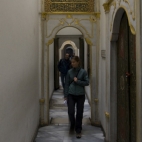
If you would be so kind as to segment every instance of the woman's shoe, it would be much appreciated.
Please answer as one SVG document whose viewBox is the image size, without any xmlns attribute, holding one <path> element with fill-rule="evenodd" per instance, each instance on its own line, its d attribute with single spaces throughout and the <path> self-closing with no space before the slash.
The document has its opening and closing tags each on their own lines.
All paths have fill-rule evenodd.
<svg viewBox="0 0 142 142">
<path fill-rule="evenodd" d="M 77 139 L 81 138 L 81 133 L 76 133 L 76 138 L 79 138 Z"/>
</svg>

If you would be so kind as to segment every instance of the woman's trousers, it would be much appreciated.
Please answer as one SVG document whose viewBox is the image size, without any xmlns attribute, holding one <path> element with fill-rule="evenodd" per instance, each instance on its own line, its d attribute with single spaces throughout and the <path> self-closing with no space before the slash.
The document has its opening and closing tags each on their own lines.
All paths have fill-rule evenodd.
<svg viewBox="0 0 142 142">
<path fill-rule="evenodd" d="M 75 128 L 76 133 L 81 133 L 82 128 L 82 124 L 83 114 L 84 109 L 85 95 L 77 95 L 79 96 L 69 94 L 68 97 L 68 102 L 67 100 L 68 104 L 68 112 L 70 123 L 71 126 L 70 126 L 72 129 Z M 75 115 L 75 107 L 76 109 L 76 118 Z"/>
</svg>

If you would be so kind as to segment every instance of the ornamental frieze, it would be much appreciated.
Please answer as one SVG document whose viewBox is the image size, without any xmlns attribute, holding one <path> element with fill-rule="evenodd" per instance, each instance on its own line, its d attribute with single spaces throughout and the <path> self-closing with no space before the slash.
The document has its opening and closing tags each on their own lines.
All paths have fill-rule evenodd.
<svg viewBox="0 0 142 142">
<path fill-rule="evenodd" d="M 94 12 L 94 0 L 45 0 L 44 3 L 44 11 L 48 13 L 85 13 Z"/>
</svg>

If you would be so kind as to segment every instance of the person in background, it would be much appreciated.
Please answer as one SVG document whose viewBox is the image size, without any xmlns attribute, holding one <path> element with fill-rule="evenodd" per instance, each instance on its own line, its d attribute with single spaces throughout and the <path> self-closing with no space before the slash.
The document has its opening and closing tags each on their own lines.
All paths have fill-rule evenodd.
<svg viewBox="0 0 142 142">
<path fill-rule="evenodd" d="M 58 69 L 61 73 L 61 78 L 62 86 L 64 89 L 65 85 L 65 80 L 67 73 L 70 68 L 71 64 L 71 61 L 69 59 L 69 55 L 67 52 L 65 55 L 65 58 L 61 59 L 58 64 Z"/>
<path fill-rule="evenodd" d="M 75 54 L 74 52 L 70 58 L 70 61 L 75 55 Z"/>
<path fill-rule="evenodd" d="M 64 100 L 67 100 L 68 109 L 68 113 L 70 122 L 70 130 L 72 133 L 75 129 L 76 133 L 76 137 L 78 138 L 81 138 L 82 123 L 84 107 L 85 97 L 85 86 L 87 86 L 89 85 L 89 81 L 88 76 L 86 71 L 80 67 L 80 60 L 78 56 L 74 56 L 71 61 L 71 64 L 73 68 L 71 68 L 68 72 L 66 77 L 65 88 Z M 75 115 L 75 104 L 76 106 L 76 110 L 77 110 L 76 114 L 76 118 Z"/>
</svg>

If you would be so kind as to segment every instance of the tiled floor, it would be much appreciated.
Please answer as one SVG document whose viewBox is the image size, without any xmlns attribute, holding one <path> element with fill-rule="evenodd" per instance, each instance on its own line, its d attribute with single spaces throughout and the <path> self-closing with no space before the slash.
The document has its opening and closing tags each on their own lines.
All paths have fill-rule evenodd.
<svg viewBox="0 0 142 142">
<path fill-rule="evenodd" d="M 81 139 L 77 139 L 75 135 L 75 132 L 74 134 L 70 134 L 69 131 L 69 124 L 67 110 L 67 106 L 64 105 L 63 102 L 64 101 L 63 96 L 63 91 L 61 88 L 53 93 L 52 99 L 50 105 L 50 126 L 43 127 L 38 130 L 38 132 L 35 142 L 88 142 L 86 141 L 93 142 L 104 142 L 104 138 L 103 133 L 101 130 L 101 128 L 97 127 L 91 126 L 90 121 L 90 107 L 88 103 L 87 99 L 86 99 L 84 107 L 83 124 L 82 136 Z"/>
</svg>

